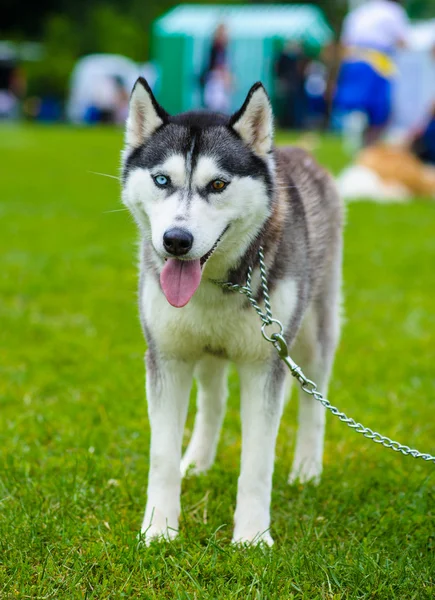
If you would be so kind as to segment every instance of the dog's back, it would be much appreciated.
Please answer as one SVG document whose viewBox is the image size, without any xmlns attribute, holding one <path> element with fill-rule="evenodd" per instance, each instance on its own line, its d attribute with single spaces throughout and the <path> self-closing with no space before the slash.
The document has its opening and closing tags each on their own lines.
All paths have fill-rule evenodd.
<svg viewBox="0 0 435 600">
<path fill-rule="evenodd" d="M 272 215 L 266 224 L 264 232 L 264 242 L 269 252 L 269 281 L 272 289 L 281 281 L 287 277 L 297 278 L 298 282 L 301 307 L 305 310 L 311 300 L 319 294 L 325 293 L 325 278 L 327 287 L 331 277 L 339 277 L 341 261 L 343 215 L 343 204 L 338 194 L 334 180 L 328 172 L 320 166 L 312 156 L 301 148 L 288 146 L 275 149 L 274 153 L 276 169 L 275 201 L 273 205 Z"/>
</svg>

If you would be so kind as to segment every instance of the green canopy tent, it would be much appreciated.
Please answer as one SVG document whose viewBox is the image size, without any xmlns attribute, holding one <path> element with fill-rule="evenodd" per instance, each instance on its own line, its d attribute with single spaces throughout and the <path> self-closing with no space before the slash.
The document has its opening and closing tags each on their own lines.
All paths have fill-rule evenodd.
<svg viewBox="0 0 435 600">
<path fill-rule="evenodd" d="M 240 105 L 253 81 L 262 80 L 269 92 L 273 93 L 273 63 L 280 47 L 287 41 L 291 40 L 300 43 L 307 53 L 314 55 L 333 38 L 332 31 L 320 9 L 310 4 L 269 5 L 195 5 L 183 4 L 173 9 L 154 22 L 153 30 L 153 55 L 160 71 L 159 99 L 165 108 L 172 113 L 184 111 L 201 106 L 200 77 L 206 65 L 212 37 L 218 24 L 224 23 L 229 33 L 229 60 L 235 83 L 232 97 L 233 109 Z"/>
</svg>

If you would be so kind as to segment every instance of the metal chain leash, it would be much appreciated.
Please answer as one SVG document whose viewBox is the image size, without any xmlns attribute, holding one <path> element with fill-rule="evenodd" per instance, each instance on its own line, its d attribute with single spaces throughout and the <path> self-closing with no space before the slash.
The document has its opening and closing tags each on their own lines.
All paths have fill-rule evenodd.
<svg viewBox="0 0 435 600">
<path fill-rule="evenodd" d="M 358 433 L 378 444 L 397 452 L 430 462 L 435 463 L 435 456 L 411 448 L 378 433 L 351 418 L 330 403 L 318 390 L 316 383 L 306 377 L 301 368 L 290 358 L 287 344 L 283 335 L 283 325 L 279 320 L 272 318 L 272 314 L 263 249 L 260 245 L 258 255 L 265 313 L 261 308 L 255 298 L 251 285 L 253 269 L 249 267 L 246 286 L 242 286 L 228 282 L 216 282 L 224 288 L 238 292 L 246 296 L 262 321 L 261 331 L 264 338 L 274 346 L 283 362 L 287 365 L 292 375 L 299 383 L 303 391 L 310 395 L 341 421 Z M 265 329 L 274 324 L 280 331 L 268 335 Z"/>
</svg>

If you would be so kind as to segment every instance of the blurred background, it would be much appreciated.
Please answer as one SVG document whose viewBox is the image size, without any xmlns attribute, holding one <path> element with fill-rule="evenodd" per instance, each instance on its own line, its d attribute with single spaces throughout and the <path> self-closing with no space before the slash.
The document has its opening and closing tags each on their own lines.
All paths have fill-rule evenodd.
<svg viewBox="0 0 435 600">
<path fill-rule="evenodd" d="M 348 13 L 366 2 L 362 0 L 321 0 L 314 2 L 271 4 L 267 2 L 217 5 L 206 2 L 183 4 L 169 0 L 155 2 L 140 0 L 85 1 L 81 0 L 43 0 L 23 6 L 11 0 L 6 0 L 2 12 L 0 54 L 0 118 L 10 120 L 25 119 L 49 122 L 66 121 L 83 124 L 124 122 L 131 85 L 139 74 L 146 77 L 161 102 L 169 112 L 179 112 L 204 106 L 227 112 L 239 106 L 253 81 L 262 80 L 271 96 L 279 125 L 284 128 L 305 129 L 339 127 L 331 114 L 340 54 L 339 43 L 343 21 Z M 435 0 L 410 0 L 403 5 L 410 20 L 406 45 L 397 53 L 398 74 L 395 80 L 390 125 L 402 129 L 410 129 L 422 123 L 435 96 Z"/>
<path fill-rule="evenodd" d="M 435 598 L 434 485 L 430 464 L 403 458 L 358 438 L 338 420 L 330 419 L 325 449 L 325 475 L 321 487 L 293 488 L 286 484 L 296 425 L 297 402 L 288 403 L 278 439 L 274 489 L 274 529 L 277 541 L 275 553 L 228 553 L 240 454 L 239 390 L 236 372 L 231 372 L 229 405 L 216 465 L 206 477 L 188 479 L 183 486 L 183 535 L 178 545 L 141 554 L 136 539 L 146 491 L 149 436 L 144 399 L 144 343 L 137 312 L 137 230 L 120 199 L 120 154 L 130 91 L 138 75 L 146 77 L 164 108 L 173 113 L 201 107 L 230 113 L 239 107 L 252 84 L 261 78 L 271 98 L 277 122 L 276 143 L 302 145 L 336 176 L 343 197 L 361 200 L 348 206 L 345 232 L 343 333 L 329 399 L 353 418 L 399 441 L 434 454 L 435 235 L 435 0 L 324 0 L 302 3 L 182 4 L 169 0 L 42 0 L 24 2 L 2 0 L 0 32 L 0 598 L 311 598 Z M 186 427 L 186 441 L 193 427 L 192 410 Z"/>
</svg>

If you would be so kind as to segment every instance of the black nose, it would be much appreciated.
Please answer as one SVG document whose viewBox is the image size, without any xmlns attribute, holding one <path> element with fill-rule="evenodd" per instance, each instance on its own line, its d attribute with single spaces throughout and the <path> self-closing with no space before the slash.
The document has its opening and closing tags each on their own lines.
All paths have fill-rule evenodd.
<svg viewBox="0 0 435 600">
<path fill-rule="evenodd" d="M 183 229 L 179 228 L 173 228 L 166 231 L 163 236 L 163 242 L 165 250 L 169 253 L 175 256 L 181 256 L 187 254 L 192 247 L 193 243 L 193 237 L 191 233 Z"/>
</svg>

